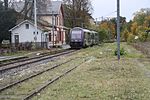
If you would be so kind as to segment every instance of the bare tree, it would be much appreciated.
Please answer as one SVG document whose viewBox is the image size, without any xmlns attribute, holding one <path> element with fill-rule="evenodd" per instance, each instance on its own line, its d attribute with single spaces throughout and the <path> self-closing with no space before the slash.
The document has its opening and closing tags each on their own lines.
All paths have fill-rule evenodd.
<svg viewBox="0 0 150 100">
<path fill-rule="evenodd" d="M 91 1 L 89 0 L 63 0 L 64 4 L 65 18 L 65 25 L 69 27 L 79 26 L 83 27 L 82 26 L 88 27 L 89 23 L 89 18 L 91 17 L 91 13 L 93 9 L 92 8 Z"/>
<path fill-rule="evenodd" d="M 34 13 L 33 10 L 34 12 L 34 0 L 20 0 L 19 2 L 15 0 L 13 0 L 12 7 L 13 8 L 16 10 L 18 9 L 18 11 L 16 12 L 18 12 L 22 15 L 24 15 L 24 19 L 29 19 L 27 18 L 31 19 L 33 17 Z M 38 12 L 43 11 L 43 9 L 47 9 L 45 8 L 47 4 L 48 3 L 52 0 L 37 0 L 37 8 Z M 19 6 L 18 7 L 18 8 L 15 7 Z"/>
<path fill-rule="evenodd" d="M 4 0 L 5 10 L 9 9 L 8 8 L 8 0 Z"/>
</svg>

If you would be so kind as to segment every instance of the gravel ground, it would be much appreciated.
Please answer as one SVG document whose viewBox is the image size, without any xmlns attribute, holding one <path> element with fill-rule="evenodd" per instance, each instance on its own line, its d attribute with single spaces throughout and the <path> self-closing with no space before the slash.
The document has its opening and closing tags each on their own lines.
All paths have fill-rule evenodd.
<svg viewBox="0 0 150 100">
<path fill-rule="evenodd" d="M 36 63 L 21 67 L 18 69 L 19 68 L 13 69 L 12 69 L 4 73 L 1 73 L 0 76 L 0 87 L 2 87 L 6 85 L 7 84 L 9 84 L 16 81 L 17 80 L 23 79 L 24 78 L 34 73 L 41 71 L 50 66 L 54 66 L 55 65 L 63 62 L 67 60 L 68 59 L 63 59 L 66 58 L 68 56 L 72 55 L 70 54 L 65 55 L 60 57 L 55 57 L 51 59 L 49 59 L 42 61 Z M 68 58 L 69 60 L 69 57 Z"/>
</svg>

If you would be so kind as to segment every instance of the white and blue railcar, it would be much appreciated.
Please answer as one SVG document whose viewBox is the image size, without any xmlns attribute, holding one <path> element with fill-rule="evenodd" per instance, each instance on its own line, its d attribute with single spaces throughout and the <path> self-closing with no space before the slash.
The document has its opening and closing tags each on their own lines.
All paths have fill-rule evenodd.
<svg viewBox="0 0 150 100">
<path fill-rule="evenodd" d="M 89 29 L 85 29 L 78 27 L 73 28 L 70 32 L 70 44 L 71 48 L 79 48 L 91 46 L 95 44 L 95 36 L 97 36 L 97 33 L 93 31 L 87 30 Z"/>
</svg>

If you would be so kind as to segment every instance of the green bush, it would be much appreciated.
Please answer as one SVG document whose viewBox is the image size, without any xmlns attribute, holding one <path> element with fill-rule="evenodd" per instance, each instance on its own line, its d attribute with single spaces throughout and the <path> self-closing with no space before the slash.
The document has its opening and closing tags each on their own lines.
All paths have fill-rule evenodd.
<svg viewBox="0 0 150 100">
<path fill-rule="evenodd" d="M 120 51 L 120 55 L 122 56 L 127 54 L 124 48 L 121 48 Z M 116 57 L 118 51 L 117 48 L 114 53 Z"/>
<path fill-rule="evenodd" d="M 108 40 L 109 36 L 108 38 L 108 34 L 107 30 L 101 29 L 103 30 L 100 30 L 98 31 L 99 35 L 99 39 L 102 43 L 104 40 Z"/>
</svg>

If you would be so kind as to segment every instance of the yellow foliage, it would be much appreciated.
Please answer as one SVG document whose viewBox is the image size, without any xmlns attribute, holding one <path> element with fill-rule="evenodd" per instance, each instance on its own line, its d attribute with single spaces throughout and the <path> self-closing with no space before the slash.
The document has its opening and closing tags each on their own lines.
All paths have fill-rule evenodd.
<svg viewBox="0 0 150 100">
<path fill-rule="evenodd" d="M 145 17 L 144 26 L 148 28 L 149 26 L 150 28 L 150 16 L 148 16 L 146 18 Z"/>
<path fill-rule="evenodd" d="M 102 22 L 100 25 L 101 30 L 102 29 L 109 30 L 109 26 L 107 22 Z"/>
<path fill-rule="evenodd" d="M 114 38 L 115 36 L 115 31 L 116 33 L 115 29 L 115 25 L 112 23 L 108 21 L 106 21 L 102 22 L 99 26 L 101 30 L 102 29 L 109 31 L 112 35 Z"/>
<path fill-rule="evenodd" d="M 123 34 L 123 37 L 126 42 L 128 38 L 131 33 L 128 33 L 130 32 L 126 29 L 125 29 L 122 34 Z"/>
<path fill-rule="evenodd" d="M 133 22 L 131 28 L 131 32 L 133 35 L 137 35 L 138 25 L 135 21 L 134 24 Z"/>
</svg>

